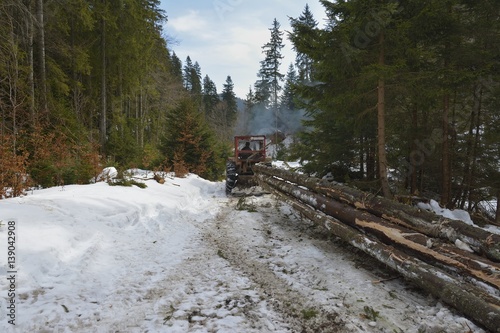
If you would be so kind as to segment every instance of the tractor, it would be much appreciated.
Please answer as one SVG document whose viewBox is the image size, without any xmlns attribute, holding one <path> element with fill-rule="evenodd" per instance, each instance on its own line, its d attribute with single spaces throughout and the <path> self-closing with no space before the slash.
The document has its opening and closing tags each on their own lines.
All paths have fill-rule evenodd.
<svg viewBox="0 0 500 333">
<path fill-rule="evenodd" d="M 266 137 L 263 135 L 250 135 L 246 136 L 234 136 L 234 156 L 228 159 L 226 166 L 226 194 L 230 195 L 233 189 L 237 184 L 241 186 L 250 186 L 255 184 L 254 177 L 253 166 L 258 163 L 264 163 L 270 166 L 271 164 L 271 159 L 266 156 Z"/>
</svg>

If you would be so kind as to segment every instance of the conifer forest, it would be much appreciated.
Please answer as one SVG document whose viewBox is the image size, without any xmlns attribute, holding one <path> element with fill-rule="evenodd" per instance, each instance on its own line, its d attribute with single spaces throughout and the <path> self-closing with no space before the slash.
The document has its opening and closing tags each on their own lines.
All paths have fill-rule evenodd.
<svg viewBox="0 0 500 333">
<path fill-rule="evenodd" d="M 291 29 L 285 32 L 276 19 L 269 23 L 269 41 L 262 46 L 262 59 L 255 83 L 241 103 L 236 96 L 230 72 L 219 93 L 216 84 L 208 75 L 202 76 L 203 59 L 179 59 L 165 29 L 169 12 L 161 9 L 159 0 L 0 0 L 0 198 L 19 196 L 31 188 L 87 183 L 106 166 L 168 171 L 181 175 L 191 172 L 213 181 L 223 179 L 226 159 L 231 153 L 233 135 L 266 134 L 277 148 L 276 159 L 301 162 L 301 172 L 319 177 L 327 176 L 389 198 L 418 196 L 435 199 L 448 208 L 460 208 L 487 219 L 500 221 L 500 110 L 500 3 L 494 0 L 321 0 L 327 20 L 317 21 L 305 2 L 303 13 L 289 13 Z M 296 57 L 291 64 L 283 64 L 282 48 L 285 42 L 293 46 Z"/>
</svg>

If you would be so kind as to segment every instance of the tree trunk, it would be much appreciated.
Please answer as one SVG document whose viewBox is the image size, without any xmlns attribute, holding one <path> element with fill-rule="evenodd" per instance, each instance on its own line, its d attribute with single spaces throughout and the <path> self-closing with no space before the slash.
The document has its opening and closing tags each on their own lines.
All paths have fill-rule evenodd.
<svg viewBox="0 0 500 333">
<path fill-rule="evenodd" d="M 452 189 L 452 183 L 450 150 L 449 129 L 450 123 L 449 119 L 450 107 L 450 93 L 446 90 L 443 95 L 442 132 L 442 145 L 441 178 L 441 196 L 440 201 L 442 206 L 450 208 L 452 197 L 451 193 Z M 443 56 L 444 60 L 443 68 L 445 72 L 448 71 L 451 63 L 450 58 L 451 43 L 447 40 L 444 43 L 444 52 Z M 447 3 L 448 11 L 451 17 L 453 13 L 453 8 L 451 3 Z M 450 80 L 445 73 L 445 88 L 449 85 L 448 81 Z"/>
<path fill-rule="evenodd" d="M 367 176 L 367 180 L 371 181 L 375 179 L 376 169 L 375 164 L 376 166 L 375 157 L 375 149 L 373 140 L 369 139 L 370 140 L 367 140 L 366 150 L 367 158 L 366 162 Z"/>
<path fill-rule="evenodd" d="M 28 77 L 29 93 L 29 106 L 32 124 L 34 125 L 36 121 L 35 106 L 35 93 L 34 70 L 34 52 L 33 48 L 34 34 L 34 24 L 33 19 L 31 15 L 32 11 L 32 1 L 30 0 L 25 1 L 25 5 L 27 9 L 28 15 L 26 15 L 26 23 L 27 39 L 28 43 L 27 48 L 28 61 L 29 71 Z"/>
<path fill-rule="evenodd" d="M 82 121 L 81 109 L 80 96 L 80 86 L 78 82 L 78 74 L 76 68 L 76 62 L 73 56 L 71 62 L 72 87 L 72 101 L 73 111 L 79 121 Z M 75 38 L 76 33 L 75 24 L 73 20 L 70 24 L 70 42 L 71 52 L 74 52 L 76 47 Z"/>
<path fill-rule="evenodd" d="M 385 133 L 385 82 L 382 74 L 378 83 L 378 102 L 377 106 L 378 134 L 378 141 L 377 145 L 378 149 L 379 177 L 383 195 L 387 198 L 391 198 L 392 196 L 388 182 L 387 173 L 387 165 Z M 379 65 L 384 67 L 385 61 L 384 38 L 384 34 L 382 31 L 379 36 L 380 47 L 379 60 Z"/>
<path fill-rule="evenodd" d="M 472 155 L 472 162 L 469 179 L 469 184 L 467 184 L 469 190 L 468 193 L 468 210 L 471 212 L 474 198 L 473 196 L 475 187 L 477 166 L 477 157 L 479 153 L 479 147 L 481 139 L 481 120 L 482 98 L 483 94 L 482 85 L 477 92 L 478 96 L 476 96 L 477 107 L 477 111 L 475 125 L 475 134 Z"/>
<path fill-rule="evenodd" d="M 140 93 L 140 103 L 139 122 L 139 141 L 138 143 L 141 148 L 143 148 L 144 137 L 144 93 L 142 88 L 141 86 Z"/>
<path fill-rule="evenodd" d="M 418 111 L 416 107 L 412 111 L 412 125 L 414 129 L 412 137 L 411 150 L 409 156 L 409 163 L 412 164 L 412 158 L 411 154 L 418 149 L 416 144 L 419 139 L 418 134 Z M 407 177 L 409 184 L 410 190 L 410 194 L 413 195 L 418 192 L 417 179 L 417 171 L 424 166 L 420 165 L 413 165 L 410 169 Z"/>
<path fill-rule="evenodd" d="M 365 154 L 364 143 L 365 143 L 364 139 L 364 135 L 362 135 L 361 134 L 360 139 L 359 160 L 360 174 L 362 179 L 366 178 L 365 177 Z"/>
<path fill-rule="evenodd" d="M 461 185 L 460 199 L 457 206 L 461 209 L 464 209 L 466 201 L 468 197 L 468 192 L 470 189 L 470 173 L 472 162 L 472 157 L 473 137 L 474 127 L 476 114 L 476 110 L 475 105 L 470 115 L 470 119 L 469 130 L 466 141 L 467 141 L 464 159 L 464 167 Z"/>
<path fill-rule="evenodd" d="M 139 114 L 141 101 L 141 97 L 140 93 L 138 94 L 136 94 L 136 98 L 134 99 L 136 100 L 135 107 L 135 134 L 136 144 L 139 144 L 139 121 L 140 123 Z"/>
<path fill-rule="evenodd" d="M 464 171 L 462 179 L 460 198 L 458 205 L 459 209 L 464 209 L 467 202 L 469 211 L 473 202 L 471 203 L 475 170 L 476 166 L 477 152 L 479 143 L 480 119 L 480 114 L 482 93 L 482 89 L 479 84 L 473 91 L 473 105 L 470 117 L 469 131 L 467 137 L 467 142 L 464 160 Z"/>
<path fill-rule="evenodd" d="M 446 93 L 443 99 L 442 132 L 443 130 L 442 141 L 442 160 L 441 171 L 442 177 L 441 200 L 441 206 L 448 207 L 451 201 L 451 174 L 450 165 L 449 132 L 449 100 L 450 98 L 448 93 Z"/>
<path fill-rule="evenodd" d="M 143 92 L 142 87 L 141 89 L 141 112 L 140 133 L 140 146 L 143 150 L 144 146 L 144 139 L 145 131 L 147 120 L 147 101 L 148 101 L 146 93 Z"/>
<path fill-rule="evenodd" d="M 332 234 L 340 238 L 344 241 L 370 255 L 401 274 L 407 279 L 460 311 L 493 332 L 500 332 L 500 300 L 474 285 L 455 278 L 443 270 L 428 264 L 391 246 L 384 244 L 376 239 L 366 235 L 332 217 L 326 216 L 312 209 L 307 205 L 302 203 L 296 199 L 286 196 L 287 201 L 297 210 L 320 227 L 324 227 Z"/>
<path fill-rule="evenodd" d="M 101 76 L 101 103 L 100 126 L 100 139 L 101 151 L 104 152 L 107 139 L 107 114 L 106 83 L 106 23 L 104 17 L 101 20 L 101 26 L 102 30 L 101 37 L 101 63 L 102 67 Z M 104 5 L 107 0 L 103 0 Z"/>
<path fill-rule="evenodd" d="M 40 95 L 40 100 L 41 106 L 44 111 L 48 111 L 47 96 L 47 83 L 46 72 L 45 49 L 45 42 L 44 19 L 44 5 L 43 0 L 37 0 L 37 4 L 36 11 L 38 32 L 37 36 L 39 69 L 38 70 L 38 80 Z"/>
</svg>

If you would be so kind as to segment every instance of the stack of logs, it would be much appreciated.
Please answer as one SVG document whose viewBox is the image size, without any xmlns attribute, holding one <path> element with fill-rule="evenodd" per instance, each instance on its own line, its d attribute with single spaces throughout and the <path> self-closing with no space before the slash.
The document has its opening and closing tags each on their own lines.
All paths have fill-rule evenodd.
<svg viewBox="0 0 500 333">
<path fill-rule="evenodd" d="M 253 167 L 255 174 L 260 185 L 287 200 L 293 207 L 315 223 L 327 228 L 331 233 L 390 267 L 415 284 L 455 308 L 474 321 L 493 332 L 500 332 L 500 236 L 460 221 L 439 217 L 433 213 L 386 199 L 339 184 L 321 180 L 285 170 L 268 167 L 260 164 Z"/>
</svg>

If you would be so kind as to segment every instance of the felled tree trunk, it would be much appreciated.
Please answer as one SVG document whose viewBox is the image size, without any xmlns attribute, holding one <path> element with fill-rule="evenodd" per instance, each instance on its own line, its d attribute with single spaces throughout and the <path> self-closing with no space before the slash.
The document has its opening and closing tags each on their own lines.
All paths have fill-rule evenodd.
<svg viewBox="0 0 500 333">
<path fill-rule="evenodd" d="M 380 197 L 339 184 L 325 181 L 280 169 L 267 167 L 262 165 L 255 165 L 253 171 L 266 175 L 281 178 L 309 189 L 314 192 L 322 194 L 353 207 L 367 212 L 376 216 L 415 230 L 431 237 L 436 237 L 447 240 L 453 243 L 458 239 L 468 245 L 476 252 L 483 255 L 496 262 L 500 262 L 500 235 L 493 234 L 482 229 L 471 226 L 463 222 L 438 216 L 433 213 Z"/>
<path fill-rule="evenodd" d="M 483 265 L 478 268 L 465 264 L 469 258 L 462 258 L 460 252 L 447 253 L 439 251 L 439 244 L 433 244 L 435 240 L 413 230 L 397 225 L 378 217 L 345 204 L 311 192 L 273 178 L 259 175 L 260 180 L 283 192 L 292 196 L 320 211 L 339 220 L 343 223 L 375 236 L 385 243 L 399 248 L 407 253 L 431 264 L 446 267 L 450 272 L 457 271 L 500 289 L 500 279 L 494 274 L 500 271 L 500 266 L 483 258 L 478 258 Z M 438 249 L 434 250 L 433 245 Z"/>
</svg>

